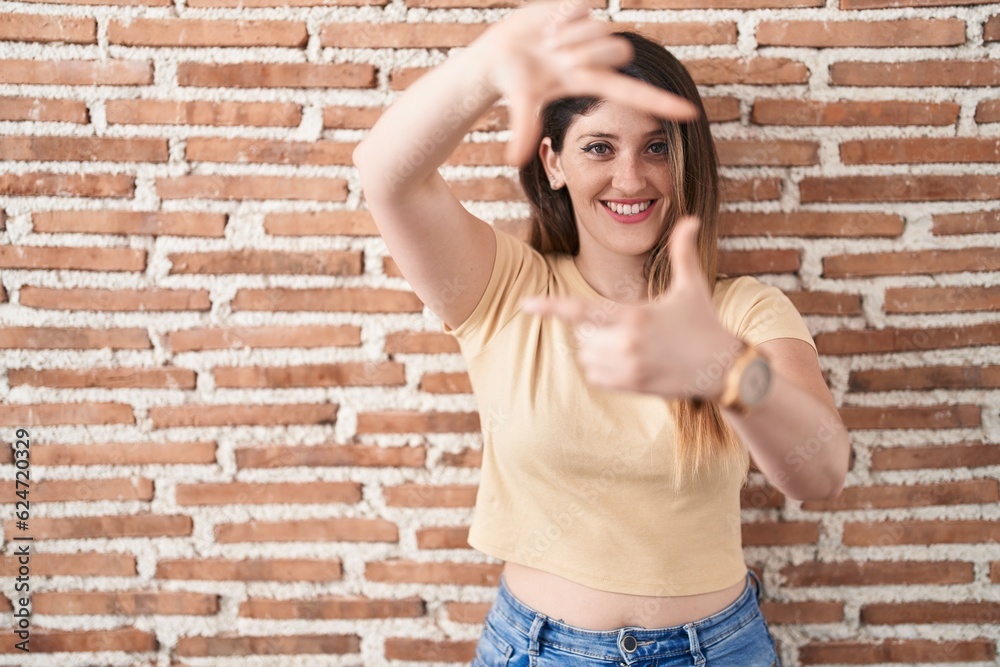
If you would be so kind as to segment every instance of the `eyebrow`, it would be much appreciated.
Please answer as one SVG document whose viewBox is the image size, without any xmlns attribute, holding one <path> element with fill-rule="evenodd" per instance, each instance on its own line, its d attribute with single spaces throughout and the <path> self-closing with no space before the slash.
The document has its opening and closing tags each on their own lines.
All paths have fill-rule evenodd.
<svg viewBox="0 0 1000 667">
<path fill-rule="evenodd" d="M 602 132 L 595 132 L 581 135 L 580 139 L 590 137 L 601 138 L 605 138 L 617 140 L 619 137 L 613 134 Z M 657 129 L 646 134 L 645 137 L 658 136 L 665 136 L 665 132 L 661 129 Z"/>
</svg>

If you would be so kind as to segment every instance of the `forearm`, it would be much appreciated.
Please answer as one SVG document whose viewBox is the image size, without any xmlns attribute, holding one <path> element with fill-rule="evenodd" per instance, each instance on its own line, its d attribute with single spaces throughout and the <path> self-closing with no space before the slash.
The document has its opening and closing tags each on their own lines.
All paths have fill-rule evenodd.
<svg viewBox="0 0 1000 667">
<path fill-rule="evenodd" d="M 758 469 L 784 494 L 797 500 L 826 499 L 839 494 L 842 482 L 841 475 L 850 451 L 848 434 L 839 416 L 815 397 L 775 371 L 772 376 L 772 384 L 765 398 L 745 416 L 731 409 L 723 408 L 724 417 L 747 447 Z"/>
<path fill-rule="evenodd" d="M 491 82 L 491 60 L 497 50 L 493 46 L 496 36 L 488 29 L 467 47 L 421 77 L 408 87 L 390 107 L 386 109 L 354 152 L 352 159 L 361 172 L 366 193 L 377 188 L 380 193 L 389 194 L 401 193 L 429 178 L 456 148 L 478 118 L 501 97 Z"/>
</svg>

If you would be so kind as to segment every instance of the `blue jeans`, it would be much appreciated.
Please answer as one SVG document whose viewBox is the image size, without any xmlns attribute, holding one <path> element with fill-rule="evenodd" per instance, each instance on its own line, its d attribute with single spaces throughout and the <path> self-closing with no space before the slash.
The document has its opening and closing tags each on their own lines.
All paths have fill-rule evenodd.
<svg viewBox="0 0 1000 667">
<path fill-rule="evenodd" d="M 746 585 L 739 598 L 725 608 L 705 618 L 680 625 L 649 629 L 638 626 L 627 626 L 607 631 L 588 630 L 556 621 L 526 605 L 510 593 L 502 573 L 498 594 L 486 618 L 471 667 L 683 667 L 782 667 L 773 639 L 759 606 L 762 590 L 760 579 L 752 570 L 748 570 Z"/>
</svg>

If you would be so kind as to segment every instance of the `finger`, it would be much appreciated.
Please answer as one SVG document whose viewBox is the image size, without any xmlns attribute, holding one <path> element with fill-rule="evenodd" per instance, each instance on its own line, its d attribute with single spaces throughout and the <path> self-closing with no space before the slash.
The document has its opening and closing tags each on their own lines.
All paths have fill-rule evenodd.
<svg viewBox="0 0 1000 667">
<path fill-rule="evenodd" d="M 615 37 L 606 36 L 602 38 L 594 39 L 571 46 L 565 46 L 556 54 L 572 66 L 587 68 L 606 66 L 610 68 L 622 66 L 630 62 L 634 57 L 634 49 L 629 41 Z"/>
<path fill-rule="evenodd" d="M 551 6 L 546 14 L 547 21 L 543 31 L 547 35 L 554 35 L 562 24 L 571 22 L 586 16 L 589 14 L 589 0 L 554 0 L 548 4 Z"/>
<path fill-rule="evenodd" d="M 585 300 L 574 297 L 529 297 L 521 300 L 522 309 L 528 313 L 546 315 L 553 315 L 571 323 L 577 323 L 589 319 L 590 304 Z"/>
<path fill-rule="evenodd" d="M 508 163 L 518 167 L 522 167 L 529 162 L 532 157 L 534 150 L 540 142 L 541 120 L 538 116 L 537 106 L 529 96 L 517 95 L 509 100 L 508 108 L 510 116 L 511 131 L 511 137 L 506 150 L 506 159 Z"/>
<path fill-rule="evenodd" d="M 700 226 L 700 220 L 693 216 L 685 216 L 676 222 L 668 241 L 668 250 L 671 268 L 671 285 L 700 281 L 703 273 L 698 254 L 697 243 L 697 237 Z"/>
<path fill-rule="evenodd" d="M 575 83 L 569 93 L 579 96 L 596 96 L 622 103 L 661 118 L 684 121 L 691 120 L 698 116 L 698 108 L 690 100 L 634 78 L 615 72 L 604 71 L 596 68 L 589 68 L 579 73 Z"/>
<path fill-rule="evenodd" d="M 566 24 L 559 25 L 554 29 L 554 33 L 545 39 L 545 45 L 550 48 L 562 48 L 571 47 L 575 45 L 609 35 L 615 28 L 609 23 L 596 20 L 588 20 L 584 21 L 576 21 Z"/>
</svg>

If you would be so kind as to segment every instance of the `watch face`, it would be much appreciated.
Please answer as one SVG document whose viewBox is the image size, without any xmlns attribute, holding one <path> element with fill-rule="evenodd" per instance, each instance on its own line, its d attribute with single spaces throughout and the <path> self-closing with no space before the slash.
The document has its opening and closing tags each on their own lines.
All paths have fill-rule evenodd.
<svg viewBox="0 0 1000 667">
<path fill-rule="evenodd" d="M 753 406 L 762 400 L 771 383 L 771 370 L 767 360 L 758 358 L 751 361 L 747 366 L 742 376 L 739 389 L 740 401 L 747 407 Z"/>
</svg>

